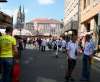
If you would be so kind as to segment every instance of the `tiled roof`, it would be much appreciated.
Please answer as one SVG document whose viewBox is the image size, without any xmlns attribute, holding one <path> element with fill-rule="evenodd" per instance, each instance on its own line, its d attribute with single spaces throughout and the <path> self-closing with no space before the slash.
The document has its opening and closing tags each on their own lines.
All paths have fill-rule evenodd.
<svg viewBox="0 0 100 82">
<path fill-rule="evenodd" d="M 32 22 L 43 23 L 62 23 L 59 21 L 54 19 L 42 18 L 35 18 L 37 19 L 33 19 Z"/>
</svg>

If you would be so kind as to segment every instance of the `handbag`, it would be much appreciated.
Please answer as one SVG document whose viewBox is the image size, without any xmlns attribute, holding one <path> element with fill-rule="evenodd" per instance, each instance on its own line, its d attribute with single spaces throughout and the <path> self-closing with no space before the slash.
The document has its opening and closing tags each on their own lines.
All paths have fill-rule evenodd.
<svg viewBox="0 0 100 82">
<path fill-rule="evenodd" d="M 15 63 L 13 66 L 12 77 L 12 82 L 21 82 L 19 81 L 20 79 L 20 75 L 21 71 L 20 64 L 19 63 Z"/>
</svg>

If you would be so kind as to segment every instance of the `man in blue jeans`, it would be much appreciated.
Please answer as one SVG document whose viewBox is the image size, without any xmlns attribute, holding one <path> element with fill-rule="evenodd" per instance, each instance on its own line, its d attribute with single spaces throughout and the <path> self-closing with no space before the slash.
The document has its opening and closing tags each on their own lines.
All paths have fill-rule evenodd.
<svg viewBox="0 0 100 82">
<path fill-rule="evenodd" d="M 2 80 L 1 78 L 0 82 L 11 82 L 12 80 L 12 74 L 13 60 L 14 57 L 17 57 L 17 52 L 18 54 L 16 46 L 16 41 L 14 37 L 12 36 L 13 28 L 11 27 L 6 27 L 6 32 L 5 30 L 6 34 L 1 36 L 0 39 L 0 63 L 2 67 Z"/>
<path fill-rule="evenodd" d="M 93 55 L 94 49 L 93 42 L 90 41 L 91 38 L 90 35 L 86 35 L 86 41 L 83 54 L 83 63 L 82 72 L 82 76 L 81 81 L 90 81 L 90 77 L 91 69 L 91 62 Z"/>
</svg>

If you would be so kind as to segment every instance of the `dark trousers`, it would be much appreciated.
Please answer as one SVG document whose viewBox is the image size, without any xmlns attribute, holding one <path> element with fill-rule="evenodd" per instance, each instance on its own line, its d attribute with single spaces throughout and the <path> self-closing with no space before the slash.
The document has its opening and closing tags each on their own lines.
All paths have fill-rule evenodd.
<svg viewBox="0 0 100 82">
<path fill-rule="evenodd" d="M 83 61 L 82 74 L 82 78 L 86 80 L 90 80 L 90 76 L 91 68 L 91 58 L 89 56 L 85 55 L 83 57 Z"/>
<path fill-rule="evenodd" d="M 45 51 L 45 46 L 42 46 L 42 51 Z"/>
<path fill-rule="evenodd" d="M 76 60 L 74 59 L 68 59 L 68 68 L 66 73 L 66 77 L 65 75 L 66 79 L 72 78 L 71 77 L 72 73 L 76 65 Z"/>
<path fill-rule="evenodd" d="M 21 58 L 22 52 L 23 49 L 19 48 L 18 49 L 18 57 Z"/>
<path fill-rule="evenodd" d="M 1 70 L 2 74 L 2 80 L 1 78 L 0 82 L 11 82 L 12 78 L 12 74 L 13 62 L 13 58 L 0 58 L 0 63 L 2 67 L 2 72 Z"/>
<path fill-rule="evenodd" d="M 24 43 L 24 50 L 26 47 L 26 43 Z"/>
<path fill-rule="evenodd" d="M 41 45 L 39 45 L 39 50 L 41 50 Z"/>
</svg>

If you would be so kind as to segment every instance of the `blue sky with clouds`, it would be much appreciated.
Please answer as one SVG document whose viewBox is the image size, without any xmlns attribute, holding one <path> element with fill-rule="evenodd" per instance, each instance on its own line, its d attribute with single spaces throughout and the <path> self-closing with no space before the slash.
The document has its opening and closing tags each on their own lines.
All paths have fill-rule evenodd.
<svg viewBox="0 0 100 82">
<path fill-rule="evenodd" d="M 38 17 L 43 18 L 52 18 L 59 19 L 63 19 L 64 15 L 64 0 L 6 0 L 9 2 L 5 3 L 0 3 L 0 10 L 12 16 L 13 14 L 14 18 L 14 23 L 16 19 L 16 15 L 19 7 L 21 4 L 23 8 L 23 4 L 24 5 L 26 16 L 26 22 L 29 21 L 30 21 L 35 18 L 40 18 Z"/>
</svg>

